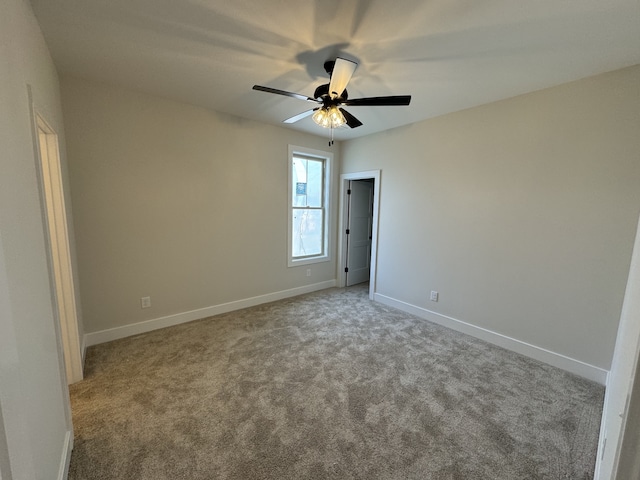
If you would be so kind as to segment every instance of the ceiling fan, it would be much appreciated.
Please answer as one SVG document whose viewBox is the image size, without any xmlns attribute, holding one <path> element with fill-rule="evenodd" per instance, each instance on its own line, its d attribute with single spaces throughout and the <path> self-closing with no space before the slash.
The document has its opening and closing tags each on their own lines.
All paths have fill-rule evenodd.
<svg viewBox="0 0 640 480">
<path fill-rule="evenodd" d="M 333 129 L 345 125 L 351 128 L 357 128 L 363 124 L 358 119 L 345 110 L 342 106 L 405 106 L 410 104 L 411 95 L 374 97 L 349 99 L 346 88 L 357 66 L 356 62 L 339 57 L 334 61 L 330 60 L 324 63 L 324 68 L 330 77 L 330 83 L 321 85 L 317 87 L 312 97 L 258 85 L 254 85 L 252 89 L 264 92 L 287 96 L 314 103 L 320 105 L 309 110 L 293 116 L 283 121 L 283 123 L 294 123 L 311 115 L 315 123 L 323 127 Z"/>
</svg>

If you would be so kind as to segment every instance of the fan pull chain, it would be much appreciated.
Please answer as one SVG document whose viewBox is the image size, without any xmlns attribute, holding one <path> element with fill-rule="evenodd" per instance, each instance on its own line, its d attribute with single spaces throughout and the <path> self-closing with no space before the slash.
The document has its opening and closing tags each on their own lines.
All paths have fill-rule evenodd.
<svg viewBox="0 0 640 480">
<path fill-rule="evenodd" d="M 333 126 L 330 127 L 331 133 L 331 139 L 328 144 L 330 146 L 332 146 L 334 144 L 333 133 Z"/>
</svg>

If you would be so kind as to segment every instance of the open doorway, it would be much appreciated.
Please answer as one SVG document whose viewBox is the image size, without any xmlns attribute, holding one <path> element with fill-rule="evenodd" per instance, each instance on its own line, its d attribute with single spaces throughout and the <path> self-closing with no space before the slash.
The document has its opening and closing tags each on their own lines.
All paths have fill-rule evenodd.
<svg viewBox="0 0 640 480">
<path fill-rule="evenodd" d="M 369 297 L 373 298 L 375 292 L 377 249 L 378 215 L 380 188 L 380 170 L 341 175 L 340 188 L 340 228 L 338 264 L 338 286 L 343 287 L 369 281 Z"/>
<path fill-rule="evenodd" d="M 60 335 L 63 352 L 67 383 L 71 384 L 82 380 L 83 376 L 75 292 L 72 272 L 66 210 L 64 196 L 59 153 L 58 136 L 40 114 L 34 113 L 35 118 L 36 138 L 41 184 L 42 196 L 50 257 L 50 269 L 54 291 L 53 293 L 55 313 L 60 325 Z"/>
<path fill-rule="evenodd" d="M 349 180 L 347 194 L 346 258 L 345 264 L 346 286 L 351 286 L 369 281 L 370 275 L 372 233 L 374 179 L 363 179 L 361 180 Z"/>
</svg>

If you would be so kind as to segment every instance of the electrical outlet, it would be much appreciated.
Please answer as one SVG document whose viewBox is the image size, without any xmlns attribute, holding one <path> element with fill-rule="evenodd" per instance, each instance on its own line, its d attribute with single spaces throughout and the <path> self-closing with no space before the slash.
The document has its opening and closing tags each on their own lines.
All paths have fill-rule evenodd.
<svg viewBox="0 0 640 480">
<path fill-rule="evenodd" d="M 306 276 L 309 277 L 311 276 L 311 270 L 310 268 L 306 270 Z"/>
<path fill-rule="evenodd" d="M 141 300 L 141 308 L 147 308 L 151 307 L 151 299 L 148 295 L 147 297 L 142 297 Z"/>
<path fill-rule="evenodd" d="M 436 291 L 431 291 L 430 298 L 431 301 L 436 302 L 438 301 L 439 293 Z"/>
</svg>

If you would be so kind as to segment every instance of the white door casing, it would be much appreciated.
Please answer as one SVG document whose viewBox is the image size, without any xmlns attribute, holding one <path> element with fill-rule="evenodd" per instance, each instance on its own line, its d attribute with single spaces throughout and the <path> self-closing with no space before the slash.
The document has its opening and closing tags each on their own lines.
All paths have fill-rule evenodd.
<svg viewBox="0 0 640 480">
<path fill-rule="evenodd" d="M 338 247 L 337 278 L 337 287 L 346 287 L 346 277 L 344 274 L 344 267 L 346 263 L 347 251 L 346 253 L 347 241 L 345 232 L 348 218 L 347 211 L 348 202 L 347 197 L 348 184 L 350 180 L 372 179 L 374 184 L 373 201 L 373 212 L 372 229 L 371 250 L 369 292 L 369 297 L 372 301 L 376 290 L 377 252 L 379 207 L 381 195 L 381 170 L 366 171 L 342 174 L 340 176 L 340 197 L 339 220 L 338 224 L 341 233 L 338 237 L 339 243 Z"/>
<path fill-rule="evenodd" d="M 623 441 L 626 429 L 638 429 L 637 425 L 631 425 L 632 418 L 629 416 L 630 400 L 640 401 L 637 394 L 632 396 L 640 353 L 640 224 L 639 222 L 628 278 L 611 368 L 608 376 L 600 432 L 599 444 L 595 472 L 595 480 L 632 480 L 618 471 L 621 459 L 620 455 L 623 450 Z M 628 459 L 624 459 L 625 468 L 637 468 L 637 465 L 629 465 Z M 638 441 L 632 436 L 627 435 L 626 441 Z"/>
<path fill-rule="evenodd" d="M 67 223 L 67 219 L 62 180 L 57 134 L 39 114 L 35 113 L 35 119 L 43 198 L 50 254 L 50 260 L 56 313 L 60 326 L 60 334 L 64 357 L 65 370 L 68 384 L 75 383 L 83 379 L 82 363 L 75 295 Z"/>
</svg>

